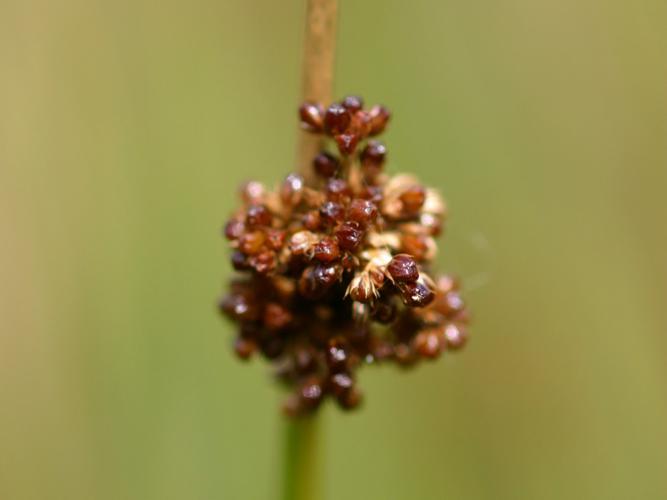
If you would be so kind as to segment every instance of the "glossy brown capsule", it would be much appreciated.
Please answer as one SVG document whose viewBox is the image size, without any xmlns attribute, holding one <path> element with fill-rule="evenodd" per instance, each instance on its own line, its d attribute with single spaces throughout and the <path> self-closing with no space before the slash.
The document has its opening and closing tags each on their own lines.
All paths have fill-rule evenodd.
<svg viewBox="0 0 667 500">
<path fill-rule="evenodd" d="M 323 121 L 324 113 L 322 107 L 318 104 L 310 102 L 304 102 L 299 109 L 299 115 L 302 128 L 310 132 L 317 133 L 321 132 L 323 129 Z"/>
<path fill-rule="evenodd" d="M 327 132 L 332 135 L 344 133 L 349 125 L 351 120 L 350 112 L 340 104 L 334 103 L 326 111 L 324 118 L 324 127 Z"/>
</svg>

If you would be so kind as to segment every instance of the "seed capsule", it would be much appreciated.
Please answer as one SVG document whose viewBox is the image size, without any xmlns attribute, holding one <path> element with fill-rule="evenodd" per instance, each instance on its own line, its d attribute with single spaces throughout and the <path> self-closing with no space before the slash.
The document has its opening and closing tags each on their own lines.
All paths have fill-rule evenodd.
<svg viewBox="0 0 667 500">
<path fill-rule="evenodd" d="M 244 360 L 246 360 L 256 351 L 257 347 L 256 343 L 251 340 L 239 337 L 234 340 L 234 350 L 238 357 Z"/>
<path fill-rule="evenodd" d="M 432 359 L 436 358 L 441 354 L 442 348 L 442 340 L 437 330 L 430 329 L 419 332 L 415 337 L 413 341 L 414 349 L 423 357 Z"/>
<path fill-rule="evenodd" d="M 260 230 L 256 230 L 254 231 L 245 233 L 240 239 L 239 247 L 242 252 L 247 255 L 253 255 L 259 253 L 266 240 L 266 236 L 264 232 Z"/>
<path fill-rule="evenodd" d="M 225 226 L 224 232 L 225 236 L 228 240 L 236 240 L 241 237 L 245 230 L 245 225 L 242 220 L 234 219 L 230 219 Z"/>
<path fill-rule="evenodd" d="M 358 223 L 363 226 L 373 222 L 377 218 L 378 212 L 376 205 L 372 202 L 368 200 L 357 198 L 350 203 L 348 210 L 348 217 L 349 219 Z"/>
<path fill-rule="evenodd" d="M 363 108 L 363 99 L 358 96 L 348 96 L 343 99 L 341 105 L 345 108 L 352 113 L 355 113 Z"/>
<path fill-rule="evenodd" d="M 285 178 L 280 191 L 281 199 L 284 203 L 290 206 L 295 206 L 302 200 L 304 186 L 305 186 L 303 177 L 297 174 L 292 173 Z"/>
<path fill-rule="evenodd" d="M 323 128 L 323 119 L 324 113 L 322 107 L 318 104 L 310 102 L 304 102 L 299 109 L 299 114 L 302 128 L 310 132 L 317 133 L 322 132 Z"/>
<path fill-rule="evenodd" d="M 403 204 L 403 210 L 406 215 L 412 215 L 418 213 L 425 201 L 425 191 L 423 187 L 419 186 L 411 186 L 400 195 L 400 199 Z"/>
<path fill-rule="evenodd" d="M 310 231 L 318 231 L 321 226 L 321 217 L 319 211 L 308 211 L 303 217 L 303 224 L 306 229 Z"/>
<path fill-rule="evenodd" d="M 324 117 L 324 127 L 327 133 L 334 135 L 344 133 L 351 121 L 351 116 L 348 110 L 340 104 L 332 104 L 327 110 Z"/>
<path fill-rule="evenodd" d="M 366 168 L 371 168 L 379 171 L 382 167 L 385 161 L 387 151 L 385 145 L 379 141 L 371 140 L 362 151 L 360 155 L 361 164 Z"/>
<path fill-rule="evenodd" d="M 342 409 L 347 410 L 351 410 L 357 408 L 361 404 L 362 398 L 362 394 L 356 387 L 352 387 L 351 389 L 336 399 Z"/>
<path fill-rule="evenodd" d="M 339 372 L 343 371 L 347 368 L 348 358 L 347 350 L 349 349 L 348 343 L 342 338 L 338 337 L 329 341 L 326 353 L 326 362 L 329 368 L 333 372 Z"/>
<path fill-rule="evenodd" d="M 364 232 L 357 222 L 349 221 L 340 225 L 335 231 L 335 235 L 341 248 L 345 250 L 352 251 L 358 247 L 363 240 Z"/>
<path fill-rule="evenodd" d="M 267 226 L 271 224 L 272 220 L 272 216 L 268 209 L 263 205 L 253 205 L 248 208 L 246 216 L 246 224 L 251 227 L 258 226 Z"/>
<path fill-rule="evenodd" d="M 433 301 L 435 294 L 424 284 L 417 281 L 415 282 L 403 283 L 400 288 L 403 300 L 406 305 L 412 307 L 424 307 Z"/>
<path fill-rule="evenodd" d="M 327 183 L 326 190 L 327 194 L 327 198 L 331 201 L 339 202 L 343 202 L 350 198 L 352 194 L 351 189 L 349 185 L 345 180 L 341 179 L 330 179 Z"/>
<path fill-rule="evenodd" d="M 360 139 L 359 135 L 355 133 L 347 133 L 345 134 L 341 134 L 334 136 L 336 143 L 341 154 L 347 156 L 351 155 L 355 151 Z"/>
<path fill-rule="evenodd" d="M 369 112 L 371 119 L 371 129 L 369 135 L 374 136 L 379 134 L 383 132 L 387 124 L 390 119 L 391 115 L 388 109 L 383 106 L 373 106 Z"/>
<path fill-rule="evenodd" d="M 339 164 L 338 159 L 334 156 L 326 152 L 321 152 L 314 158 L 313 163 L 313 167 L 316 173 L 323 177 L 327 178 L 331 177 L 335 175 L 339 168 Z"/>
<path fill-rule="evenodd" d="M 336 373 L 332 375 L 330 379 L 329 384 L 331 388 L 331 392 L 337 397 L 342 396 L 352 388 L 354 384 L 352 377 L 348 374 L 343 372 L 344 373 Z"/>
<path fill-rule="evenodd" d="M 283 306 L 277 303 L 268 303 L 265 308 L 263 319 L 264 324 L 269 330 L 276 331 L 280 330 L 289 325 L 292 320 L 292 314 Z"/>
<path fill-rule="evenodd" d="M 459 349 L 466 343 L 467 339 L 467 332 L 464 326 L 458 326 L 454 323 L 450 323 L 445 326 L 444 332 L 444 338 L 448 347 L 453 350 Z"/>
<path fill-rule="evenodd" d="M 344 216 L 345 211 L 342 205 L 336 202 L 331 201 L 327 201 L 321 206 L 320 210 L 320 214 L 322 221 L 328 224 L 332 224 L 342 220 Z"/>
<path fill-rule="evenodd" d="M 419 271 L 416 262 L 412 256 L 405 254 L 399 254 L 394 257 L 388 265 L 387 270 L 392 278 L 399 283 L 404 283 L 415 282 L 419 277 Z"/>
<path fill-rule="evenodd" d="M 340 256 L 340 250 L 338 244 L 335 239 L 329 237 L 325 237 L 316 244 L 314 248 L 314 258 L 322 262 L 328 263 L 337 260 Z"/>
</svg>

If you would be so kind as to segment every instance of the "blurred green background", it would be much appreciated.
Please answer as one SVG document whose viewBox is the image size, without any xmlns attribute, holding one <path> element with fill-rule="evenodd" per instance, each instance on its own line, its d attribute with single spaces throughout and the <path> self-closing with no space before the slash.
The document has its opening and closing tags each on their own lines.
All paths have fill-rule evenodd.
<svg viewBox="0 0 667 500">
<path fill-rule="evenodd" d="M 667 4 L 663 0 L 341 1 L 336 94 L 358 93 L 395 111 L 389 134 L 390 170 L 412 170 L 446 194 L 452 213 L 439 264 L 463 276 L 475 319 L 467 350 L 406 373 L 391 367 L 366 369 L 360 374 L 367 401 L 364 410 L 347 416 L 328 406 L 322 420 L 326 499 L 667 499 L 667 208 Z M 259 359 L 243 365 L 230 353 L 231 327 L 220 320 L 213 305 L 229 272 L 220 226 L 236 202 L 231 188 L 249 177 L 275 182 L 293 167 L 304 7 L 301 1 L 0 0 L 0 496 L 3 500 L 274 499 L 279 481 L 282 423 L 277 411 L 280 395 Z"/>
</svg>

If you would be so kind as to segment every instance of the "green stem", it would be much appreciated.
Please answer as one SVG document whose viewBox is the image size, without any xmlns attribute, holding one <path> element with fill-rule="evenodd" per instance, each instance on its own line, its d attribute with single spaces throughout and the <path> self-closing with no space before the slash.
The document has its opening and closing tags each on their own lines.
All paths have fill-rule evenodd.
<svg viewBox="0 0 667 500">
<path fill-rule="evenodd" d="M 316 416 L 289 419 L 285 425 L 285 449 L 283 477 L 283 493 L 282 500 L 313 500 L 321 497 L 318 487 L 319 480 L 318 439 L 317 433 L 318 423 Z"/>
</svg>

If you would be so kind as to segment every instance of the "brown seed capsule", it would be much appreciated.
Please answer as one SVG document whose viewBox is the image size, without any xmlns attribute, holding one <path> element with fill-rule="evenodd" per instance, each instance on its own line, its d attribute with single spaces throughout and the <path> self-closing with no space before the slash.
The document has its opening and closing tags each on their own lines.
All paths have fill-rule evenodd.
<svg viewBox="0 0 667 500">
<path fill-rule="evenodd" d="M 403 212 L 407 215 L 413 215 L 419 212 L 425 201 L 425 191 L 423 187 L 419 186 L 411 186 L 400 195 L 400 199 L 403 204 Z"/>
<path fill-rule="evenodd" d="M 301 386 L 300 393 L 300 397 L 303 404 L 306 408 L 311 410 L 317 407 L 321 401 L 324 393 L 320 379 L 317 377 L 311 377 Z"/>
<path fill-rule="evenodd" d="M 306 229 L 310 231 L 318 231 L 321 226 L 321 217 L 319 211 L 308 211 L 303 217 L 303 224 Z"/>
<path fill-rule="evenodd" d="M 305 185 L 303 177 L 297 174 L 292 173 L 287 176 L 282 184 L 280 193 L 281 199 L 284 203 L 290 206 L 296 206 L 301 200 L 303 196 L 303 190 Z"/>
<path fill-rule="evenodd" d="M 427 239 L 425 236 L 416 234 L 404 233 L 401 238 L 401 248 L 404 252 L 413 256 L 417 260 L 422 262 L 428 253 Z"/>
<path fill-rule="evenodd" d="M 359 198 L 352 200 L 348 208 L 348 217 L 349 219 L 358 223 L 363 226 L 365 226 L 371 223 L 376 219 L 378 212 L 376 205 L 372 202 L 365 199 Z"/>
<path fill-rule="evenodd" d="M 266 242 L 269 247 L 274 250 L 280 250 L 283 246 L 285 241 L 286 235 L 285 231 L 277 229 L 269 229 L 265 231 L 266 237 Z"/>
<path fill-rule="evenodd" d="M 266 192 L 265 187 L 260 183 L 256 181 L 250 181 L 243 184 L 240 190 L 242 198 L 246 204 L 261 204 Z"/>
<path fill-rule="evenodd" d="M 349 125 L 351 120 L 350 112 L 340 104 L 334 103 L 327 110 L 324 117 L 324 127 L 327 132 L 332 135 L 341 134 L 345 132 Z"/>
<path fill-rule="evenodd" d="M 256 351 L 257 347 L 256 343 L 254 341 L 240 337 L 237 337 L 234 341 L 234 350 L 239 358 L 246 360 Z"/>
<path fill-rule="evenodd" d="M 399 254 L 394 256 L 388 265 L 387 270 L 395 282 L 403 283 L 415 282 L 419 277 L 419 271 L 416 263 L 413 257 L 407 254 Z"/>
<path fill-rule="evenodd" d="M 267 304 L 264 311 L 263 320 L 264 324 L 269 330 L 276 331 L 280 330 L 288 326 L 292 320 L 292 314 L 286 308 L 279 304 L 271 302 Z"/>
<path fill-rule="evenodd" d="M 369 114 L 371 118 L 371 129 L 369 135 L 374 136 L 379 134 L 383 132 L 387 124 L 390 119 L 391 115 L 388 109 L 383 106 L 374 106 L 370 109 Z"/>
<path fill-rule="evenodd" d="M 330 179 L 327 183 L 326 189 L 327 197 L 330 201 L 340 202 L 344 202 L 351 197 L 352 193 L 351 189 L 349 185 L 345 180 L 341 179 Z"/>
<path fill-rule="evenodd" d="M 340 165 L 336 157 L 326 152 L 321 152 L 314 158 L 313 163 L 313 167 L 316 173 L 323 177 L 328 178 L 334 176 L 338 170 Z"/>
<path fill-rule="evenodd" d="M 397 310 L 396 305 L 392 302 L 377 302 L 374 307 L 373 312 L 373 318 L 378 322 L 382 324 L 388 324 L 392 322 L 396 318 Z"/>
<path fill-rule="evenodd" d="M 230 219 L 225 226 L 224 231 L 225 237 L 229 240 L 236 240 L 241 237 L 245 230 L 245 225 L 242 220 L 234 219 Z"/>
<path fill-rule="evenodd" d="M 344 98 L 341 104 L 345 108 L 352 113 L 355 113 L 363 108 L 363 100 L 361 97 L 352 95 Z"/>
<path fill-rule="evenodd" d="M 360 155 L 362 166 L 379 170 L 383 165 L 385 161 L 387 151 L 385 146 L 381 141 L 371 140 L 362 151 Z"/>
<path fill-rule="evenodd" d="M 433 301 L 435 295 L 426 285 L 417 281 L 418 282 L 403 283 L 400 287 L 403 301 L 407 306 L 414 307 L 424 307 Z"/>
<path fill-rule="evenodd" d="M 349 271 L 357 267 L 359 263 L 358 259 L 353 255 L 349 253 L 345 253 L 341 258 L 341 265 L 345 271 Z"/>
<path fill-rule="evenodd" d="M 328 263 L 337 260 L 340 256 L 340 250 L 338 244 L 335 239 L 329 237 L 325 237 L 316 244 L 314 248 L 314 258 L 322 262 Z"/>
<path fill-rule="evenodd" d="M 260 252 L 266 240 L 266 236 L 264 231 L 258 230 L 245 233 L 240 239 L 239 249 L 246 255 L 252 255 L 256 254 Z"/>
<path fill-rule="evenodd" d="M 336 373 L 332 375 L 329 381 L 329 385 L 333 394 L 337 397 L 342 396 L 352 388 L 354 384 L 352 377 L 347 373 L 342 372 L 340 373 Z"/>
<path fill-rule="evenodd" d="M 231 261 L 234 269 L 238 271 L 244 271 L 250 269 L 247 259 L 246 255 L 242 252 L 237 250 L 232 253 L 231 257 Z"/>
<path fill-rule="evenodd" d="M 355 387 L 353 387 L 336 399 L 342 409 L 347 410 L 351 410 L 357 408 L 361 404 L 362 398 L 361 392 Z"/>
<path fill-rule="evenodd" d="M 433 359 L 440 356 L 442 349 L 442 341 L 441 337 L 436 330 L 429 329 L 419 332 L 415 337 L 413 341 L 414 349 L 423 357 Z"/>
<path fill-rule="evenodd" d="M 321 106 L 318 104 L 310 102 L 304 102 L 299 109 L 299 114 L 302 128 L 310 132 L 317 133 L 322 132 L 323 128 L 323 120 L 324 112 Z"/>
<path fill-rule="evenodd" d="M 455 291 L 451 291 L 446 293 L 438 303 L 439 307 L 443 314 L 450 317 L 460 312 L 465 308 L 465 304 L 459 293 Z"/>
<path fill-rule="evenodd" d="M 272 216 L 268 209 L 263 205 L 253 205 L 248 208 L 246 216 L 246 224 L 251 227 L 258 226 L 267 226 L 271 224 L 272 220 Z"/>
<path fill-rule="evenodd" d="M 347 133 L 343 134 L 335 135 L 334 138 L 338 147 L 340 153 L 346 156 L 353 154 L 359 142 L 360 138 L 359 134 L 353 133 Z"/>
<path fill-rule="evenodd" d="M 326 201 L 320 208 L 320 215 L 323 222 L 330 225 L 342 220 L 344 216 L 345 211 L 342 205 L 336 202 L 330 201 Z"/>
<path fill-rule="evenodd" d="M 448 347 L 453 350 L 459 349 L 466 343 L 467 339 L 467 332 L 465 327 L 452 323 L 446 325 L 444 332 L 444 338 Z"/>
<path fill-rule="evenodd" d="M 326 361 L 327 365 L 332 372 L 341 372 L 346 370 L 349 359 L 348 355 L 349 345 L 347 341 L 340 337 L 331 339 L 328 344 L 326 354 Z"/>
<path fill-rule="evenodd" d="M 259 317 L 259 310 L 253 297 L 250 297 L 243 294 L 231 294 L 222 300 L 219 306 L 221 311 L 228 315 L 230 318 L 242 321 L 256 321 Z"/>
<path fill-rule="evenodd" d="M 299 281 L 299 290 L 302 296 L 312 300 L 320 298 L 329 290 L 329 288 L 339 280 L 343 270 L 340 266 L 319 264 L 321 265 L 309 266 L 303 272 Z"/>
<path fill-rule="evenodd" d="M 345 250 L 352 251 L 356 249 L 361 243 L 365 233 L 358 223 L 351 220 L 340 225 L 335 231 L 335 235 L 341 248 Z"/>
<path fill-rule="evenodd" d="M 274 251 L 268 250 L 264 250 L 258 254 L 250 257 L 249 262 L 250 267 L 254 269 L 257 273 L 262 274 L 266 274 L 274 270 L 276 265 L 276 256 Z"/>
</svg>

